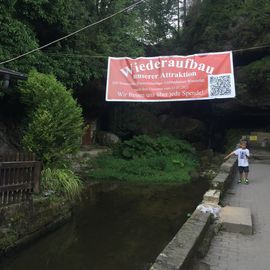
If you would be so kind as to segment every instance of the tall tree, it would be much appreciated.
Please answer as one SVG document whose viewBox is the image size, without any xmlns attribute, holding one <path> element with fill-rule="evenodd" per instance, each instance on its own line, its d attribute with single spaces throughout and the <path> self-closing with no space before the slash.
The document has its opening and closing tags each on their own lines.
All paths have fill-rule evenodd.
<svg viewBox="0 0 270 270">
<path fill-rule="evenodd" d="M 35 53 L 7 65 L 9 67 L 26 72 L 35 67 L 42 72 L 49 73 L 53 73 L 63 82 L 68 86 L 78 86 L 93 78 L 100 78 L 104 76 L 107 62 L 106 56 L 113 55 L 128 55 L 137 56 L 143 54 L 143 45 L 137 40 L 140 35 L 140 23 L 136 9 L 118 15 L 111 19 L 82 32 L 66 40 L 64 40 L 40 52 Z M 127 0 L 114 1 L 102 0 L 72 0 L 68 1 L 60 0 L 51 1 L 45 0 L 12 0 L 6 1 L 0 0 L 0 7 L 3 11 L 0 16 L 0 21 L 2 21 L 0 32 L 0 61 L 2 61 L 35 48 L 39 46 L 61 37 L 82 27 L 97 21 L 102 18 L 108 16 L 133 3 L 133 1 Z M 105 57 L 96 58 L 97 54 Z"/>
<path fill-rule="evenodd" d="M 179 7 L 179 0 L 164 0 L 158 1 L 152 0 L 148 0 L 146 4 L 141 6 L 140 10 L 141 12 L 141 18 L 144 22 L 143 28 L 144 34 L 143 38 L 145 43 L 152 45 L 158 44 L 165 41 L 171 37 L 177 30 L 177 23 Z"/>
<path fill-rule="evenodd" d="M 180 39 L 175 41 L 176 47 L 180 46 L 185 48 L 187 53 L 202 51 L 210 51 L 234 49 L 243 48 L 260 44 L 266 44 L 270 42 L 269 28 L 270 20 L 270 4 L 268 0 L 244 0 L 246 1 L 233 0 L 217 1 L 205 0 L 203 1 L 195 1 L 188 14 L 185 21 Z"/>
</svg>

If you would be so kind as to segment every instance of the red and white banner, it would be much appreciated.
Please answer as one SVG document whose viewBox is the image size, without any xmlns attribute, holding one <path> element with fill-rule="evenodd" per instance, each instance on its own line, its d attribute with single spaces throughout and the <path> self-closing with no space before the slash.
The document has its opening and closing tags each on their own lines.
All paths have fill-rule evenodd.
<svg viewBox="0 0 270 270">
<path fill-rule="evenodd" d="M 107 101 L 133 101 L 140 102 L 175 101 L 200 100 L 222 98 L 231 98 L 235 97 L 235 88 L 233 67 L 232 52 L 222 52 L 216 53 L 199 54 L 187 56 L 171 56 L 149 57 L 142 57 L 134 59 L 130 58 L 118 58 L 110 57 L 108 63 L 106 98 Z"/>
</svg>

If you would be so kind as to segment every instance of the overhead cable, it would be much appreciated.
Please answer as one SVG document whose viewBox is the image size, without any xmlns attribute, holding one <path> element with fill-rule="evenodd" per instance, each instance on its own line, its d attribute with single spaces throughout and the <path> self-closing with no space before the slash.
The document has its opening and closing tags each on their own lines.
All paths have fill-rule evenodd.
<svg viewBox="0 0 270 270">
<path fill-rule="evenodd" d="M 114 17 L 119 14 L 129 10 L 135 7 L 141 3 L 145 1 L 146 0 L 141 0 L 119 11 L 100 20 L 91 24 L 87 25 L 86 26 L 75 31 L 69 34 L 55 40 L 44 45 L 34 49 L 22 54 L 12 58 L 11 59 L 0 62 L 0 65 L 2 65 L 13 61 L 21 58 L 28 55 L 45 48 L 60 41 L 68 38 L 78 33 L 87 29 L 103 22 Z"/>
<path fill-rule="evenodd" d="M 55 56 L 70 57 L 77 57 L 94 58 L 107 58 L 110 56 L 106 55 L 99 55 L 81 54 L 63 53 L 59 52 L 53 53 L 55 52 L 46 52 L 47 54 Z M 253 47 L 246 48 L 240 49 L 230 50 L 233 52 L 242 52 L 251 50 L 255 50 L 259 49 L 266 48 L 270 47 L 270 44 L 266 45 L 264 45 Z M 124 56 L 120 56 L 118 57 L 122 57 Z M 131 55 L 130 57 L 132 57 Z"/>
<path fill-rule="evenodd" d="M 270 44 L 266 45 L 264 45 L 252 47 L 249 48 L 239 49 L 232 50 L 232 52 L 242 52 L 250 50 L 255 50 L 265 48 L 270 47 Z"/>
</svg>

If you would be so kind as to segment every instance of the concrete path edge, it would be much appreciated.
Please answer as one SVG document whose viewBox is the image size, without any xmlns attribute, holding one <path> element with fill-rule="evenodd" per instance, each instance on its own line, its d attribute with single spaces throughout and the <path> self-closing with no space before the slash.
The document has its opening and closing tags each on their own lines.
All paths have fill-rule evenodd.
<svg viewBox="0 0 270 270">
<path fill-rule="evenodd" d="M 209 213 L 204 213 L 198 210 L 195 210 L 190 217 L 179 230 L 175 236 L 158 256 L 149 270 L 185 270 L 191 268 L 198 255 L 198 249 L 201 247 L 205 237 L 213 234 L 208 233 L 211 227 L 212 221 L 212 215 Z M 205 193 L 203 203 L 207 203 L 206 198 L 208 198 L 211 203 L 217 200 L 217 198 L 210 198 L 208 193 L 212 193 L 216 196 L 213 190 L 217 190 L 219 194 L 223 195 L 233 180 L 236 172 L 237 163 L 235 158 L 231 158 L 220 165 L 219 173 L 217 175 L 212 181 L 210 189 Z M 211 242 L 208 238 L 205 242 Z M 206 245 L 207 250 L 210 245 Z"/>
</svg>

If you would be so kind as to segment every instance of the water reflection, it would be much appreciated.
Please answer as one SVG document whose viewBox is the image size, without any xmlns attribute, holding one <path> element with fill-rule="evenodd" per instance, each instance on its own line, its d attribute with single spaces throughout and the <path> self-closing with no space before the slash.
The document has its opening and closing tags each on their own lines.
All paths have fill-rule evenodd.
<svg viewBox="0 0 270 270">
<path fill-rule="evenodd" d="M 148 269 L 158 254 L 174 235 L 186 219 L 187 213 L 191 212 L 200 201 L 203 193 L 207 188 L 206 183 L 199 182 L 186 186 L 157 186 L 117 184 L 92 187 L 85 193 L 72 221 L 58 230 L 41 239 L 30 247 L 7 259 L 0 266 L 0 270 L 57 270 L 61 269 L 70 270 L 141 270 Z"/>
</svg>

